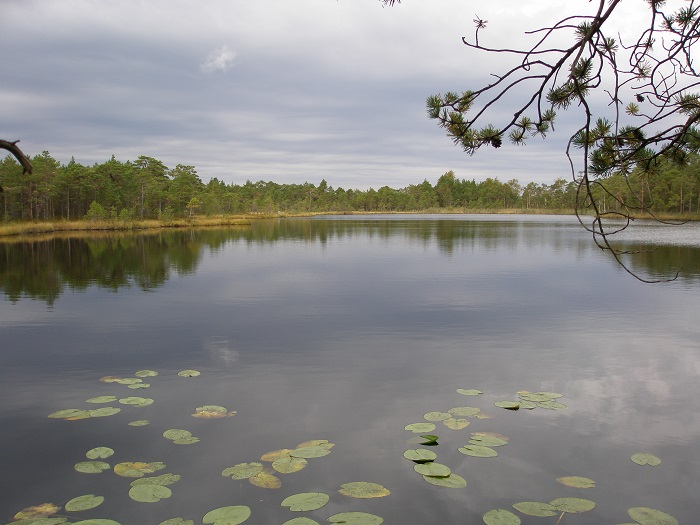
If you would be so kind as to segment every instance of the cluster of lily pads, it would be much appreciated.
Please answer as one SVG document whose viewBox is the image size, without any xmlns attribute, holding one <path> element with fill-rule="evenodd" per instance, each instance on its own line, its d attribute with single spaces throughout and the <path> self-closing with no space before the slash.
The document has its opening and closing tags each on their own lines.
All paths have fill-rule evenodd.
<svg viewBox="0 0 700 525">
<path fill-rule="evenodd" d="M 504 409 L 513 410 L 526 409 L 531 410 L 537 408 L 542 408 L 552 410 L 564 410 L 568 406 L 555 400 L 565 396 L 563 394 L 551 392 L 530 392 L 525 390 L 517 392 L 519 399 L 516 401 L 499 401 L 495 403 L 496 406 Z"/>
</svg>

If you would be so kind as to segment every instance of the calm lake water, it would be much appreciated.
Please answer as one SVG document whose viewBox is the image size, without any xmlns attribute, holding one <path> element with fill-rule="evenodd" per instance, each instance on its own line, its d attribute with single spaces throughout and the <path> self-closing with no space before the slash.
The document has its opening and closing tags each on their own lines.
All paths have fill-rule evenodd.
<svg viewBox="0 0 700 525">
<path fill-rule="evenodd" d="M 627 257 L 630 268 L 646 278 L 680 277 L 670 283 L 642 284 L 623 271 L 572 218 L 527 216 L 352 217 L 262 221 L 249 228 L 157 232 L 152 234 L 38 238 L 34 242 L 0 243 L 0 370 L 0 462 L 0 523 L 9 523 L 21 508 L 48 502 L 60 505 L 85 493 L 105 496 L 104 504 L 83 512 L 62 512 L 71 523 L 94 518 L 112 519 L 123 525 L 154 525 L 178 516 L 198 524 L 209 510 L 230 505 L 249 505 L 253 524 L 279 524 L 303 515 L 323 524 L 335 512 L 363 511 L 383 517 L 386 524 L 479 524 L 489 509 L 511 509 L 526 523 L 554 525 L 559 517 L 525 517 L 512 508 L 513 503 L 575 497 L 596 501 L 594 511 L 565 515 L 560 525 L 630 524 L 627 508 L 648 507 L 669 513 L 686 525 L 698 522 L 700 499 L 700 224 L 671 227 L 640 223 L 621 239 L 623 247 L 646 250 Z M 474 406 L 490 418 L 469 417 L 470 426 L 454 431 L 437 421 L 437 460 L 468 481 L 466 488 L 445 488 L 427 483 L 402 453 L 419 447 L 406 425 L 423 421 L 423 414 L 462 406 Z M 182 479 L 170 486 L 173 496 L 155 503 L 134 502 L 128 495 L 132 480 L 114 473 L 84 474 L 73 469 L 93 447 L 111 447 L 116 453 L 104 462 L 161 462 Z M 336 445 L 328 456 L 311 459 L 299 473 L 277 474 L 282 488 L 268 489 L 221 476 L 223 468 L 258 460 L 263 453 L 325 438 Z M 504 410 L 493 403 L 517 398 L 521 390 L 559 392 L 567 409 Z M 494 432 L 510 439 L 492 458 L 469 457 L 459 452 L 474 432 Z M 286 496 L 302 492 L 325 492 L 331 501 L 319 510 L 299 514 L 279 505 Z M 355 481 L 379 483 L 392 492 L 385 498 L 356 499 L 337 493 L 342 484 Z M 107 406 L 122 408 L 117 415 L 71 421 L 46 417 L 61 409 L 95 409 Z M 100 381 L 103 376 L 131 377 L 143 368 L 159 372 L 144 390 Z M 150 406 L 86 403 L 86 399 L 107 395 L 152 397 Z M 238 412 L 231 418 L 199 419 L 190 415 L 203 405 L 219 405 Z M 189 430 L 201 442 L 177 446 L 161 435 L 172 428 Z M 555 478 L 576 475 L 596 480 L 596 488 L 578 489 L 561 485 Z M 638 466 L 629 458 L 640 451 L 661 458 L 660 466 Z M 178 377 L 184 368 L 201 371 L 200 377 Z M 461 396 L 456 389 L 479 389 L 480 396 Z M 134 420 L 149 420 L 149 426 L 129 426 Z"/>
</svg>

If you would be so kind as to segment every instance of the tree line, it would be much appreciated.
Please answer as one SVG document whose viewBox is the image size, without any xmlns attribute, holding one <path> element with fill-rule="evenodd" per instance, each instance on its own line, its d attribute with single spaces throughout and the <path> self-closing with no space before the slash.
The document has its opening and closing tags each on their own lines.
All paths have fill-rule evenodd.
<svg viewBox="0 0 700 525">
<path fill-rule="evenodd" d="M 384 212 L 456 210 L 489 210 L 506 209 L 556 211 L 576 209 L 578 183 L 558 177 L 552 184 L 520 183 L 514 179 L 503 182 L 496 178 L 488 178 L 480 182 L 456 177 L 453 171 L 442 174 L 433 185 L 428 180 L 397 189 L 386 186 L 366 190 L 334 188 L 323 179 L 320 183 L 286 184 L 248 180 L 243 184 L 228 184 L 214 177 L 205 184 L 192 166 L 178 164 L 172 169 L 153 157 L 140 156 L 134 161 L 119 162 L 114 156 L 104 163 L 85 166 L 72 159 L 63 165 L 46 152 L 31 158 L 32 173 L 24 173 L 21 165 L 10 155 L 0 161 L 0 218 L 5 221 L 100 219 L 164 219 L 199 215 L 216 215 L 258 213 L 353 212 Z M 700 157 L 694 156 L 682 166 L 669 161 L 661 164 L 654 170 L 639 171 L 626 176 L 611 175 L 593 196 L 602 211 L 615 211 L 625 204 L 633 208 L 649 208 L 655 212 L 700 213 Z"/>
</svg>

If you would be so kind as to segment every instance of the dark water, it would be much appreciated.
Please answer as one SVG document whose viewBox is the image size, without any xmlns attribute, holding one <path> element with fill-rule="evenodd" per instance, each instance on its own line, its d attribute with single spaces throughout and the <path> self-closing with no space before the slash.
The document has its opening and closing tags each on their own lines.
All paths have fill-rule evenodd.
<svg viewBox="0 0 700 525">
<path fill-rule="evenodd" d="M 163 232 L 152 234 L 37 239 L 33 242 L 0 244 L 0 336 L 0 465 L 0 523 L 10 522 L 18 510 L 47 501 L 60 505 L 81 494 L 103 494 L 106 503 L 90 511 L 68 513 L 71 522 L 103 517 L 127 525 L 155 525 L 177 515 L 201 524 L 204 513 L 221 506 L 248 505 L 253 513 L 247 523 L 278 524 L 303 515 L 322 523 L 336 512 L 362 511 L 380 515 L 387 524 L 480 524 L 485 512 L 517 503 L 578 496 L 597 502 L 593 512 L 564 516 L 560 525 L 628 524 L 627 508 L 649 507 L 667 512 L 684 524 L 696 523 L 700 507 L 700 230 L 697 225 L 669 228 L 641 223 L 623 239 L 626 247 L 655 248 L 626 258 L 631 268 L 645 277 L 664 278 L 682 270 L 675 282 L 650 285 L 635 281 L 598 248 L 573 219 L 545 217 L 374 217 L 260 222 L 251 228 Z M 467 480 L 467 488 L 451 489 L 428 485 L 403 456 L 404 450 L 417 447 L 405 425 L 422 421 L 424 413 L 466 405 L 478 407 L 491 419 L 474 419 L 468 428 L 453 431 L 438 423 L 437 459 Z M 157 503 L 137 503 L 128 497 L 130 479 L 112 473 L 82 474 L 72 468 L 98 445 L 117 451 L 107 462 L 161 461 L 182 479 L 170 487 L 174 495 Z M 283 487 L 272 491 L 220 476 L 222 469 L 310 439 L 327 439 L 336 444 L 329 456 L 313 459 L 298 473 L 278 475 Z M 94 408 L 85 399 L 111 395 L 152 397 L 156 403 L 144 408 L 122 405 L 118 415 L 74 421 L 47 418 L 48 413 L 67 408 Z M 493 406 L 495 401 L 515 399 L 519 390 L 562 392 L 566 410 L 507 411 Z M 473 458 L 458 453 L 473 432 L 496 432 L 511 439 L 495 458 Z M 330 504 L 311 513 L 293 513 L 279 505 L 287 495 L 316 491 L 331 495 Z M 386 486 L 393 494 L 380 499 L 353 499 L 337 493 L 342 483 L 365 480 Z M 158 371 L 147 390 L 98 381 L 105 375 L 128 376 L 143 368 Z M 238 411 L 232 419 L 204 420 L 190 417 L 196 407 L 210 404 Z M 179 447 L 161 436 L 169 428 L 189 429 L 201 443 Z M 555 481 L 569 474 L 593 478 L 597 488 L 574 490 Z M 629 457 L 638 452 L 650 452 L 663 460 L 658 467 L 638 467 Z M 541 518 L 520 515 L 524 523 L 554 524 L 560 516 Z M 176 376 L 183 368 L 202 371 L 197 379 Z M 458 388 L 483 390 L 478 398 L 459 395 Z M 149 426 L 131 427 L 129 421 L 149 419 Z"/>
</svg>

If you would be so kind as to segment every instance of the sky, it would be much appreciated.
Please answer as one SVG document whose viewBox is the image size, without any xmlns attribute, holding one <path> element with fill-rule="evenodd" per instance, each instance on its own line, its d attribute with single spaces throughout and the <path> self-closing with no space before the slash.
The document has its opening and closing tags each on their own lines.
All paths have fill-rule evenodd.
<svg viewBox="0 0 700 525">
<path fill-rule="evenodd" d="M 597 5 L 587 0 L 406 0 L 391 8 L 371 0 L 2 0 L 0 27 L 0 139 L 21 141 L 19 145 L 30 156 L 46 151 L 63 164 L 73 158 L 86 166 L 107 161 L 112 155 L 124 162 L 142 155 L 154 157 L 172 168 L 179 164 L 194 166 L 204 182 L 214 177 L 229 183 L 264 180 L 290 184 L 325 180 L 334 188 L 404 187 L 427 180 L 433 183 L 449 169 L 459 178 L 480 181 L 488 177 L 550 184 L 558 177 L 571 177 L 565 154 L 567 116 L 548 140 L 532 139 L 527 146 L 483 150 L 469 157 L 427 116 L 425 100 L 429 95 L 480 87 L 505 66 L 502 57 L 467 49 L 461 38 L 474 35 L 474 17 L 490 21 L 480 38 L 482 44 L 513 47 L 523 40 L 525 32 L 576 12 L 590 11 Z M 635 0 L 626 9 L 641 9 L 642 0 Z"/>
</svg>

